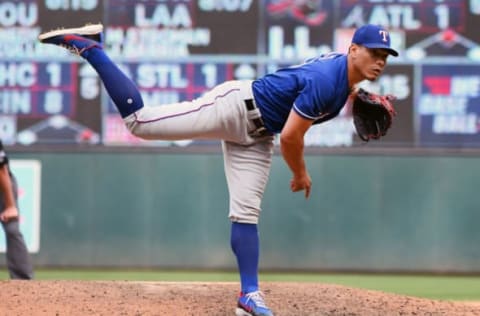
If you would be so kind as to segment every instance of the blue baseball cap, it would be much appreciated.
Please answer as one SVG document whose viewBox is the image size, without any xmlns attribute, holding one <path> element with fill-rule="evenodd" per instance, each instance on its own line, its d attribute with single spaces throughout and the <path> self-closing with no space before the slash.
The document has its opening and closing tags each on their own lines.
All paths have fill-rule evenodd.
<svg viewBox="0 0 480 316">
<path fill-rule="evenodd" d="M 375 48 L 384 49 L 388 51 L 392 55 L 396 57 L 399 55 L 397 51 L 391 48 L 390 43 L 390 39 L 389 32 L 385 29 L 378 25 L 368 24 L 360 27 L 356 30 L 354 34 L 352 39 L 352 43 L 363 46 L 369 48 Z"/>
</svg>

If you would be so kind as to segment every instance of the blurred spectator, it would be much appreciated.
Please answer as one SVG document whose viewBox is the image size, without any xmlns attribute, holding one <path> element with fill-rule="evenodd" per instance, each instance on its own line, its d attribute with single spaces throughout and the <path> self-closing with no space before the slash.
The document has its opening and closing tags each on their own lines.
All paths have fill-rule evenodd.
<svg viewBox="0 0 480 316">
<path fill-rule="evenodd" d="M 22 234 L 19 228 L 18 193 L 17 180 L 10 170 L 8 158 L 4 149 L 3 144 L 0 139 L 0 211 L 0 220 L 4 229 L 6 238 L 6 252 L 7 266 L 9 273 L 11 279 L 19 279 L 28 280 L 33 279 L 33 269 L 30 257 Z"/>
</svg>

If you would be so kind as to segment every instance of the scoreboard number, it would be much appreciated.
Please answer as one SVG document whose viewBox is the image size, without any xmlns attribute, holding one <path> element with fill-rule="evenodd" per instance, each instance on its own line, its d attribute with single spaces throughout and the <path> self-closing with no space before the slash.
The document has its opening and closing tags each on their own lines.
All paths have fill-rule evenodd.
<svg viewBox="0 0 480 316">
<path fill-rule="evenodd" d="M 53 10 L 71 10 L 76 11 L 85 10 L 89 11 L 94 9 L 97 7 L 98 3 L 99 0 L 45 0 L 45 4 L 48 9 Z"/>
<path fill-rule="evenodd" d="M 203 11 L 217 11 L 238 12 L 236 11 L 244 12 L 249 10 L 252 4 L 253 0 L 199 0 L 198 4 L 199 8 Z"/>
</svg>

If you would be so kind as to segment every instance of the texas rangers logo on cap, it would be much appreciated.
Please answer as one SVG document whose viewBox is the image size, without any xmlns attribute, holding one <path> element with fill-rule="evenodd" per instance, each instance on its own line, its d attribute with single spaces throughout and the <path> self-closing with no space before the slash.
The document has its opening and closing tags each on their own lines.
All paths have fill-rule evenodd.
<svg viewBox="0 0 480 316">
<path fill-rule="evenodd" d="M 352 39 L 352 43 L 363 46 L 369 48 L 378 48 L 387 50 L 390 54 L 394 56 L 398 56 L 398 52 L 390 47 L 390 39 L 389 32 L 379 25 L 367 24 L 357 29 L 354 34 Z"/>
<path fill-rule="evenodd" d="M 382 36 L 382 40 L 385 42 L 388 42 L 389 38 L 389 34 L 388 31 L 384 30 L 380 30 L 379 32 Z"/>
</svg>

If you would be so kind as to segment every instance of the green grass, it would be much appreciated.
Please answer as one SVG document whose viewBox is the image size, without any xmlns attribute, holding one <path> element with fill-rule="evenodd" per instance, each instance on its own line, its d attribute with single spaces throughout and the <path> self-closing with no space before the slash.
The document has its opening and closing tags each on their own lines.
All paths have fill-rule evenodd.
<svg viewBox="0 0 480 316">
<path fill-rule="evenodd" d="M 259 281 L 290 282 L 313 282 L 335 284 L 399 294 L 434 299 L 463 301 L 461 300 L 480 301 L 480 276 L 457 276 L 393 275 L 345 274 L 285 273 L 262 273 Z M 37 280 L 115 280 L 138 281 L 174 281 L 183 282 L 187 281 L 210 282 L 238 282 L 237 272 L 209 272 L 187 271 L 114 270 L 44 270 L 40 269 L 35 272 Z M 4 270 L 0 270 L 0 279 L 8 280 L 8 273 Z"/>
<path fill-rule="evenodd" d="M 361 288 L 420 297 L 445 300 L 465 300 L 480 301 L 480 277 L 454 276 L 429 276 L 407 275 L 356 275 L 350 274 L 346 275 L 338 274 L 322 274 L 320 275 L 309 275 L 303 276 L 287 275 L 282 280 L 289 281 L 296 281 L 294 280 L 309 282 L 309 281 L 343 285 L 357 288 Z M 265 276 L 264 280 L 268 280 L 268 276 Z"/>
</svg>

